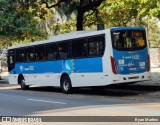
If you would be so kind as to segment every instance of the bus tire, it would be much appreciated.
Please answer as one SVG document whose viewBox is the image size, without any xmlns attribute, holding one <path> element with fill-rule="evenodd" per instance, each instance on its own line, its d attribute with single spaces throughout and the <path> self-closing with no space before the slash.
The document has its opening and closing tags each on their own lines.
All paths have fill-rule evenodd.
<svg viewBox="0 0 160 125">
<path fill-rule="evenodd" d="M 64 93 L 67 94 L 71 93 L 72 91 L 72 86 L 70 78 L 67 76 L 63 76 L 61 80 L 61 87 Z"/>
<path fill-rule="evenodd" d="M 29 88 L 29 86 L 25 84 L 25 80 L 24 77 L 20 77 L 19 82 L 20 85 L 22 90 L 28 90 Z"/>
</svg>

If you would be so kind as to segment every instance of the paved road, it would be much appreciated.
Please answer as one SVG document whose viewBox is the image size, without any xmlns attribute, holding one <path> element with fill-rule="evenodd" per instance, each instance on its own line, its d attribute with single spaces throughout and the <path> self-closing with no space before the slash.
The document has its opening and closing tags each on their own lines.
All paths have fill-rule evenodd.
<svg viewBox="0 0 160 125">
<path fill-rule="evenodd" d="M 133 85 L 117 85 L 107 86 L 104 91 L 102 90 L 93 90 L 89 88 L 84 88 L 75 90 L 73 94 L 67 95 L 62 93 L 61 89 L 54 88 L 40 87 L 31 87 L 30 90 L 25 91 L 21 90 L 19 86 L 6 84 L 5 80 L 0 80 L 0 116 L 30 116 L 160 116 L 160 69 L 155 69 L 152 73 L 153 81 L 143 82 L 137 83 Z M 87 125 L 107 124 L 105 123 L 88 123 Z M 76 124 L 80 125 L 83 123 L 66 123 L 67 125 Z M 123 123 L 123 125 L 128 125 L 128 123 Z M 129 125 L 134 125 L 134 123 L 129 123 Z M 159 125 L 159 123 L 154 123 L 154 125 Z M 112 123 L 108 123 L 111 125 L 116 125 Z M 146 125 L 152 125 L 150 122 Z M 55 123 L 60 125 L 63 123 Z M 48 123 L 43 123 L 43 125 L 46 124 L 48 125 Z"/>
<path fill-rule="evenodd" d="M 0 116 L 7 116 L 12 115 L 10 116 L 35 115 L 39 116 L 65 115 L 81 115 L 83 116 L 90 115 L 99 116 L 97 115 L 108 116 L 112 115 L 114 116 L 119 115 L 160 115 L 160 87 L 152 87 L 132 85 L 120 85 L 108 86 L 104 91 L 100 90 L 95 91 L 89 88 L 85 88 L 77 90 L 75 90 L 74 94 L 67 95 L 62 93 L 60 89 L 55 88 L 39 87 L 33 87 L 27 91 L 20 90 L 20 87 L 7 84 L 0 84 Z M 121 112 L 125 112 L 124 114 Z"/>
</svg>

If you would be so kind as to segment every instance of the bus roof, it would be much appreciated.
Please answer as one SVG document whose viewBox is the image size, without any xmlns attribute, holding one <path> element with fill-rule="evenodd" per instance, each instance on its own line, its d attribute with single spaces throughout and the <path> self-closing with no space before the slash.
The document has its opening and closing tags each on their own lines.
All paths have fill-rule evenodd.
<svg viewBox="0 0 160 125">
<path fill-rule="evenodd" d="M 103 30 L 93 31 L 79 31 L 67 33 L 58 35 L 56 35 L 47 40 L 40 41 L 28 43 L 29 44 L 21 44 L 14 46 L 8 47 L 8 49 L 12 49 L 17 48 L 25 47 L 37 45 L 48 43 L 59 42 L 57 41 L 67 40 L 74 39 L 82 37 L 86 37 L 92 35 L 96 35 L 105 33 L 106 30 L 123 30 L 127 29 L 125 30 L 133 29 L 137 29 L 141 30 L 140 29 L 142 30 L 142 28 L 136 27 L 114 27 L 107 29 Z"/>
<path fill-rule="evenodd" d="M 74 39 L 82 37 L 86 37 L 87 36 L 99 34 L 104 33 L 104 30 L 99 30 L 101 31 L 79 31 L 67 33 L 58 35 L 56 35 L 47 40 L 33 42 L 26 44 L 21 44 L 9 47 L 7 48 L 10 49 L 25 47 L 37 45 L 48 43 L 59 42 L 57 41 L 67 40 Z"/>
</svg>

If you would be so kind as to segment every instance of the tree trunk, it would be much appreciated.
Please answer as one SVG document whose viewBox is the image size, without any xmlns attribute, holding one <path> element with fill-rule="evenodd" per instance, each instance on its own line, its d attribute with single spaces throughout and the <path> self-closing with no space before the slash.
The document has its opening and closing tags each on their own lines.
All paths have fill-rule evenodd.
<svg viewBox="0 0 160 125">
<path fill-rule="evenodd" d="M 84 14 L 83 10 L 79 8 L 77 8 L 77 18 L 76 22 L 77 20 L 76 25 L 77 31 L 79 31 L 83 30 L 83 23 L 84 17 L 83 19 Z"/>
</svg>

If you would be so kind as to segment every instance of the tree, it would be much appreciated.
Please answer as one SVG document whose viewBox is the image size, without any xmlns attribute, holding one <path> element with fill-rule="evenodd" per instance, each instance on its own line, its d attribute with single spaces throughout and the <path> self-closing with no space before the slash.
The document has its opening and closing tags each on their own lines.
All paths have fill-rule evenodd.
<svg viewBox="0 0 160 125">
<path fill-rule="evenodd" d="M 147 17 L 143 19 L 143 21 L 146 28 L 147 26 L 148 33 L 148 37 L 149 43 L 151 48 L 160 48 L 160 34 L 159 36 L 160 32 L 160 28 L 159 21 L 157 18 L 153 17 Z"/>
<path fill-rule="evenodd" d="M 54 29 L 54 34 L 58 35 L 56 34 L 62 34 L 71 32 L 76 31 L 75 22 L 75 20 L 73 19 L 70 20 L 65 22 L 64 21 L 61 25 L 59 22 L 55 22 L 52 26 L 53 31 Z"/>
<path fill-rule="evenodd" d="M 33 17 L 29 10 L 25 9 L 25 5 L 22 0 L 1 0 L 0 3 L 0 15 L 1 19 L 0 24 L 0 48 L 12 45 L 13 41 L 20 40 L 24 40 L 28 39 L 32 41 L 36 38 L 36 39 L 44 37 L 45 35 L 38 29 L 37 22 Z"/>
<path fill-rule="evenodd" d="M 137 0 L 117 0 L 111 1 L 113 0 L 108 0 L 104 2 L 103 3 L 99 8 L 99 12 L 98 15 L 101 19 L 103 23 L 105 23 L 107 27 L 120 26 L 127 26 L 129 22 L 130 22 L 137 19 L 138 17 L 138 15 L 140 7 L 141 6 L 139 1 Z"/>
<path fill-rule="evenodd" d="M 48 2 L 44 0 L 39 0 L 40 2 L 40 4 L 45 4 L 47 8 L 59 8 L 64 9 L 64 11 L 65 13 L 70 15 L 72 12 L 76 12 L 76 26 L 77 30 L 83 30 L 84 18 L 91 15 L 96 12 L 98 11 L 97 8 L 98 7 L 99 7 L 104 0 L 53 0 Z M 31 5 L 32 2 L 32 6 L 35 2 L 38 2 L 35 0 L 31 0 L 33 1 L 26 0 L 27 3 Z M 89 11 L 92 10 L 92 13 L 84 17 L 84 14 Z"/>
<path fill-rule="evenodd" d="M 147 16 L 146 15 L 155 17 L 160 19 L 160 1 L 158 0 L 139 0 L 140 2 L 141 8 L 140 9 L 139 16 L 143 17 Z"/>
</svg>

